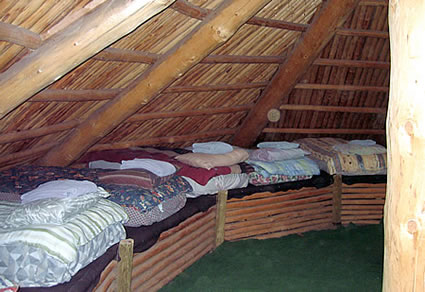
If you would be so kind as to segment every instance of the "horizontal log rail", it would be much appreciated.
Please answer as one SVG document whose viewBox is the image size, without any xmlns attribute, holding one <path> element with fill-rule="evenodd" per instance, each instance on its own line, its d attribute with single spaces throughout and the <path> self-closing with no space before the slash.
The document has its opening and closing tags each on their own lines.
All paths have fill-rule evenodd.
<svg viewBox="0 0 425 292">
<path fill-rule="evenodd" d="M 284 110 L 291 110 L 308 111 L 312 111 L 335 112 L 341 112 L 362 113 L 370 113 L 385 114 L 387 110 L 384 108 L 361 107 L 353 107 L 335 106 L 331 106 L 309 105 L 303 105 L 288 104 L 284 105 L 280 105 L 279 109 Z"/>
<path fill-rule="evenodd" d="M 384 38 L 388 39 L 390 34 L 386 31 L 363 30 L 359 29 L 358 29 L 338 28 L 336 32 L 336 34 L 346 36 L 368 37 L 380 38 Z"/>
<path fill-rule="evenodd" d="M 192 110 L 176 112 L 158 112 L 148 113 L 136 114 L 130 117 L 126 122 L 136 122 L 146 120 L 182 117 L 211 115 L 233 113 L 243 111 L 249 111 L 254 105 L 242 105 L 240 106 L 220 108 L 210 108 L 198 110 Z"/>
<path fill-rule="evenodd" d="M 177 143 L 182 142 L 195 141 L 201 139 L 231 135 L 233 135 L 239 128 L 234 128 L 232 129 L 223 129 L 193 134 L 163 137 L 147 137 L 140 140 L 125 141 L 109 144 L 99 144 L 95 145 L 88 150 L 88 152 L 95 151 L 114 149 L 119 149 L 140 146 L 149 146 L 170 143 Z"/>
<path fill-rule="evenodd" d="M 124 49 L 110 48 L 106 48 L 106 49 L 94 56 L 93 58 L 97 60 L 106 61 L 131 62 L 153 64 L 162 55 Z M 283 63 L 284 58 L 279 56 L 255 56 L 233 55 L 210 55 L 203 59 L 200 63 L 208 63 L 212 64 L 219 63 L 229 63 L 250 64 L 254 63 L 261 64 L 278 64 Z M 335 66 L 358 67 L 367 68 L 390 69 L 390 62 L 362 60 L 335 59 L 319 58 L 313 62 L 314 65 Z"/>
<path fill-rule="evenodd" d="M 22 160 L 26 158 L 44 153 L 51 149 L 57 145 L 57 142 L 52 142 L 54 143 L 49 143 L 38 146 L 32 147 L 31 149 L 27 150 L 20 151 L 20 152 L 3 155 L 0 158 L 0 163 L 1 167 L 5 166 L 5 165 L 17 160 Z"/>
<path fill-rule="evenodd" d="M 28 101 L 31 102 L 50 102 L 55 101 L 60 102 L 95 101 L 108 100 L 113 98 L 121 92 L 121 89 L 94 89 L 78 90 L 56 89 L 46 89 L 35 95 Z"/>
<path fill-rule="evenodd" d="M 11 133 L 0 134 L 0 144 L 4 144 L 32 138 L 40 137 L 70 129 L 74 127 L 79 124 L 79 120 L 73 120 L 65 122 L 34 129 L 25 130 L 10 132 Z"/>
<path fill-rule="evenodd" d="M 351 91 L 366 91 L 385 92 L 389 92 L 389 87 L 379 86 L 354 85 L 349 85 L 319 84 L 299 83 L 294 87 L 297 89 L 302 89 L 323 90 L 330 90 Z"/>
<path fill-rule="evenodd" d="M 262 18 L 254 16 L 249 21 L 248 19 L 247 24 L 257 25 L 290 30 L 303 32 L 307 29 L 308 25 L 304 24 L 294 23 L 289 22 L 270 19 Z M 210 11 L 209 9 L 205 9 L 191 4 L 185 0 L 177 0 L 171 7 L 180 13 L 192 18 L 200 20 L 204 19 Z"/>
<path fill-rule="evenodd" d="M 226 85 L 228 84 L 209 85 L 201 86 L 178 86 L 170 87 L 164 90 L 163 93 L 171 93 L 194 92 L 216 91 L 239 90 L 245 89 L 262 88 L 266 86 L 267 86 L 268 82 L 257 82 L 255 83 L 248 83 L 232 84 Z"/>
<path fill-rule="evenodd" d="M 16 25 L 0 22 L 0 41 L 5 41 L 31 49 L 35 49 L 39 47 L 42 43 L 42 39 L 40 35 L 29 30 Z"/>
<path fill-rule="evenodd" d="M 385 135 L 386 133 L 385 129 L 327 129 L 305 128 L 264 128 L 262 132 L 265 133 L 282 133 L 287 134 L 285 133 L 296 134 L 354 134 L 375 135 Z"/>
</svg>

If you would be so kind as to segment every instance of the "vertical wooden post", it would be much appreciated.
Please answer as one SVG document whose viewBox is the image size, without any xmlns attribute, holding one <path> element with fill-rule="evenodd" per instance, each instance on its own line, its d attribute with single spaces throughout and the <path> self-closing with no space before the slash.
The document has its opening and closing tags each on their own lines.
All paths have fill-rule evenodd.
<svg viewBox="0 0 425 292">
<path fill-rule="evenodd" d="M 332 219 L 334 224 L 340 224 L 341 222 L 341 212 L 342 202 L 341 204 L 342 196 L 342 176 L 338 174 L 337 175 L 333 175 L 333 181 L 334 179 L 333 188 L 333 212 L 332 216 L 334 218 Z"/>
<path fill-rule="evenodd" d="M 219 191 L 217 195 L 216 214 L 216 241 L 215 246 L 217 247 L 223 243 L 224 241 L 224 233 L 225 221 L 226 205 L 227 201 L 228 193 L 227 191 Z"/>
<path fill-rule="evenodd" d="M 391 50 L 391 71 L 390 98 L 387 123 L 388 162 L 389 168 L 387 191 L 387 196 L 384 213 L 384 229 L 385 234 L 383 291 L 424 291 L 425 259 L 425 243 L 424 238 L 425 216 L 425 79 L 425 0 L 390 0 L 389 15 Z"/>
<path fill-rule="evenodd" d="M 120 241 L 119 248 L 119 252 L 120 260 L 118 263 L 117 287 L 118 292 L 131 292 L 131 281 L 133 261 L 133 247 L 134 243 L 133 239 L 125 239 Z"/>
</svg>

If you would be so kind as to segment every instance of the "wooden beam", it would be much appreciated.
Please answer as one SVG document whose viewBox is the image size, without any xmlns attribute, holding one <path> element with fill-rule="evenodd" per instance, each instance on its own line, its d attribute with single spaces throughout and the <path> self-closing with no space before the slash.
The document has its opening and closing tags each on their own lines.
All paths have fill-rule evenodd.
<svg viewBox="0 0 425 292">
<path fill-rule="evenodd" d="M 352 91 L 363 91 L 384 92 L 389 92 L 389 87 L 377 86 L 355 85 L 348 85 L 326 84 L 317 84 L 301 83 L 297 83 L 294 88 L 298 89 L 331 90 Z"/>
<path fill-rule="evenodd" d="M 358 60 L 336 59 L 331 59 L 317 58 L 313 63 L 314 65 L 333 66 L 341 66 L 365 68 L 384 69 L 390 69 L 390 63 L 388 62 L 376 61 L 362 60 Z"/>
<path fill-rule="evenodd" d="M 102 49 L 128 33 L 160 11 L 164 9 L 174 1 L 170 0 L 155 1 L 151 0 L 133 1 L 121 0 L 111 0 L 100 5 L 92 12 L 74 22 L 48 39 L 37 49 L 13 65 L 5 72 L 0 75 L 0 92 L 9 92 L 3 96 L 0 102 L 0 119 L 34 94 L 53 82 Z"/>
<path fill-rule="evenodd" d="M 385 31 L 362 30 L 358 29 L 353 29 L 339 28 L 336 33 L 339 35 L 348 36 L 370 37 L 381 38 L 387 38 L 389 37 L 389 33 Z"/>
<path fill-rule="evenodd" d="M 425 183 L 423 176 L 425 172 L 425 101 L 424 97 L 425 87 L 425 39 L 423 35 L 425 28 L 425 2 L 421 0 L 415 0 L 401 1 L 391 0 L 389 6 L 390 46 L 391 52 L 391 85 L 387 123 L 388 169 L 387 192 L 384 213 L 384 253 L 383 292 L 414 291 L 425 291 L 424 279 L 425 269 Z"/>
<path fill-rule="evenodd" d="M 341 112 L 362 113 L 374 113 L 385 114 L 387 110 L 386 108 L 359 107 L 332 106 L 309 105 L 303 105 L 288 104 L 284 105 L 281 105 L 278 109 L 285 110 L 310 111 L 336 112 Z"/>
<path fill-rule="evenodd" d="M 118 95 L 121 91 L 121 89 L 97 89 L 77 90 L 55 89 L 46 89 L 37 94 L 28 100 L 30 102 L 50 102 L 54 101 L 61 102 L 98 101 L 111 99 Z"/>
<path fill-rule="evenodd" d="M 274 28 L 291 30 L 298 31 L 302 32 L 307 30 L 308 25 L 306 24 L 295 23 L 277 20 L 272 19 L 268 19 L 254 16 L 246 22 L 247 24 L 270 27 Z M 201 20 L 209 13 L 209 10 L 194 5 L 185 0 L 177 0 L 172 6 L 172 8 L 181 13 L 190 17 Z"/>
<path fill-rule="evenodd" d="M 240 90 L 245 89 L 249 89 L 262 88 L 267 86 L 268 82 L 254 82 L 252 83 L 247 83 L 225 84 L 210 85 L 200 86 L 178 86 L 170 87 L 164 90 L 164 93 L 172 93 L 193 92 L 198 92 L 217 91 Z"/>
<path fill-rule="evenodd" d="M 144 138 L 140 140 L 136 140 L 120 142 L 109 144 L 98 144 L 89 149 L 89 151 L 96 151 L 114 149 L 120 149 L 133 147 L 140 146 L 145 146 L 160 145 L 176 143 L 186 143 L 189 141 L 196 141 L 202 139 L 216 138 L 218 137 L 232 135 L 237 131 L 236 127 L 235 129 L 224 129 L 214 130 L 206 132 L 175 136 L 155 137 L 150 137 Z"/>
<path fill-rule="evenodd" d="M 0 22 L 0 41 L 6 41 L 12 43 L 32 49 L 38 48 L 42 42 L 41 36 L 27 29 L 11 24 Z"/>
<path fill-rule="evenodd" d="M 328 129 L 306 128 L 264 128 L 263 133 L 282 133 L 287 134 L 285 133 L 306 134 L 355 134 L 376 135 L 385 135 L 385 129 Z"/>
<path fill-rule="evenodd" d="M 251 109 L 253 105 L 243 105 L 239 106 L 218 108 L 211 108 L 199 110 L 192 110 L 176 112 L 177 111 L 169 112 L 153 112 L 151 113 L 135 114 L 125 121 L 131 123 L 147 120 L 157 119 L 172 118 L 183 117 L 200 116 L 221 114 L 225 114 L 238 112 L 243 111 L 247 111 Z"/>
<path fill-rule="evenodd" d="M 0 135 L 0 144 L 2 144 L 14 142 L 48 135 L 67 130 L 71 129 L 79 124 L 79 120 L 73 120 L 65 122 L 49 126 L 33 129 L 17 131 L 12 132 L 3 134 Z"/>
<path fill-rule="evenodd" d="M 322 49 L 334 34 L 337 27 L 343 23 L 359 2 L 359 0 L 328 0 L 323 6 L 320 11 L 313 20 L 309 28 L 298 42 L 292 52 L 273 77 L 267 88 L 263 92 L 255 106 L 246 117 L 241 127 L 241 131 L 235 135 L 232 143 L 244 147 L 249 147 L 251 146 L 267 123 L 267 114 L 270 109 L 278 107 L 281 103 L 282 99 L 287 97 L 296 84 L 298 80 L 314 61 Z"/>
<path fill-rule="evenodd" d="M 225 1 L 189 34 L 179 42 L 166 54 L 133 82 L 120 94 L 114 100 L 110 101 L 93 114 L 70 134 L 62 143 L 60 147 L 55 148 L 39 161 L 41 165 L 66 165 L 70 164 L 94 144 L 134 113 L 151 99 L 158 94 L 200 61 L 211 52 L 226 41 L 250 18 L 271 0 L 255 0 L 250 1 L 242 0 L 234 0 L 232 1 Z"/>
</svg>

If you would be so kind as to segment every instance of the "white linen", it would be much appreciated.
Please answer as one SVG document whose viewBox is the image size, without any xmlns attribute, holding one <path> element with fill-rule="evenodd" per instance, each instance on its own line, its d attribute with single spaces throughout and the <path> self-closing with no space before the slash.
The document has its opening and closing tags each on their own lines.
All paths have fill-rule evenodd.
<svg viewBox="0 0 425 292">
<path fill-rule="evenodd" d="M 121 165 L 120 163 L 116 162 L 111 162 L 103 160 L 95 160 L 97 161 L 93 161 L 89 162 L 89 168 L 93 168 L 108 169 L 120 169 Z"/>
<path fill-rule="evenodd" d="M 197 143 L 193 143 L 192 146 L 192 152 L 197 153 L 220 154 L 224 154 L 233 151 L 233 147 L 229 144 L 224 142 L 214 141 L 210 141 L 212 142 Z"/>
<path fill-rule="evenodd" d="M 366 146 L 371 146 L 376 144 L 376 141 L 372 140 L 352 140 L 347 143 L 349 144 L 359 145 Z"/>
<path fill-rule="evenodd" d="M 298 148 L 300 144 L 291 142 L 283 141 L 271 141 L 269 142 L 262 142 L 257 144 L 257 147 L 260 148 L 275 148 L 287 150 L 292 149 Z"/>
<path fill-rule="evenodd" d="M 138 168 L 145 169 L 161 177 L 167 176 L 175 173 L 177 171 L 176 170 L 175 166 L 168 162 L 152 159 L 142 159 L 136 158 L 132 160 L 123 160 L 121 163 L 121 169 L 125 169 Z"/>
<path fill-rule="evenodd" d="M 206 185 L 202 185 L 191 179 L 192 178 L 182 176 L 192 187 L 192 192 L 186 194 L 186 197 L 191 198 L 195 198 L 201 196 L 199 195 L 214 194 L 219 191 L 245 187 L 248 185 L 249 177 L 245 172 L 241 174 L 231 174 L 216 176 L 210 179 Z"/>
<path fill-rule="evenodd" d="M 83 194 L 89 193 L 93 193 L 98 191 L 97 185 L 95 183 L 85 180 L 80 181 L 78 180 L 73 180 L 66 179 L 60 180 L 51 181 L 41 184 L 35 189 L 25 193 L 21 197 L 22 203 L 24 204 L 35 201 L 40 199 L 53 198 L 61 198 L 76 197 Z"/>
</svg>

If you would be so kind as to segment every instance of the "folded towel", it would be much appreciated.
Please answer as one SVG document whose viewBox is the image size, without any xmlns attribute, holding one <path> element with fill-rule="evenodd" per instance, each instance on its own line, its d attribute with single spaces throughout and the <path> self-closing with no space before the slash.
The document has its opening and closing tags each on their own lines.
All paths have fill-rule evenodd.
<svg viewBox="0 0 425 292">
<path fill-rule="evenodd" d="M 98 191 L 97 185 L 95 183 L 85 180 L 80 181 L 78 180 L 73 180 L 66 179 L 60 180 L 50 181 L 46 183 L 41 184 L 35 189 L 25 193 L 21 197 L 21 199 L 23 204 L 42 199 L 53 198 L 67 198 L 76 197 L 84 194 L 96 192 Z"/>
<path fill-rule="evenodd" d="M 352 140 L 347 143 L 349 144 L 358 145 L 367 146 L 371 146 L 376 144 L 376 141 L 372 140 Z"/>
<path fill-rule="evenodd" d="M 224 154 L 233 151 L 233 147 L 229 144 L 223 142 L 215 141 L 211 141 L 213 142 L 197 143 L 193 143 L 192 148 L 192 152 L 195 153 L 199 153 L 218 154 Z"/>
<path fill-rule="evenodd" d="M 284 141 L 278 141 L 274 142 L 262 142 L 257 144 L 257 147 L 260 148 L 275 148 L 288 150 L 289 149 L 294 149 L 299 147 L 299 144 L 297 143 L 288 142 Z"/>
</svg>

